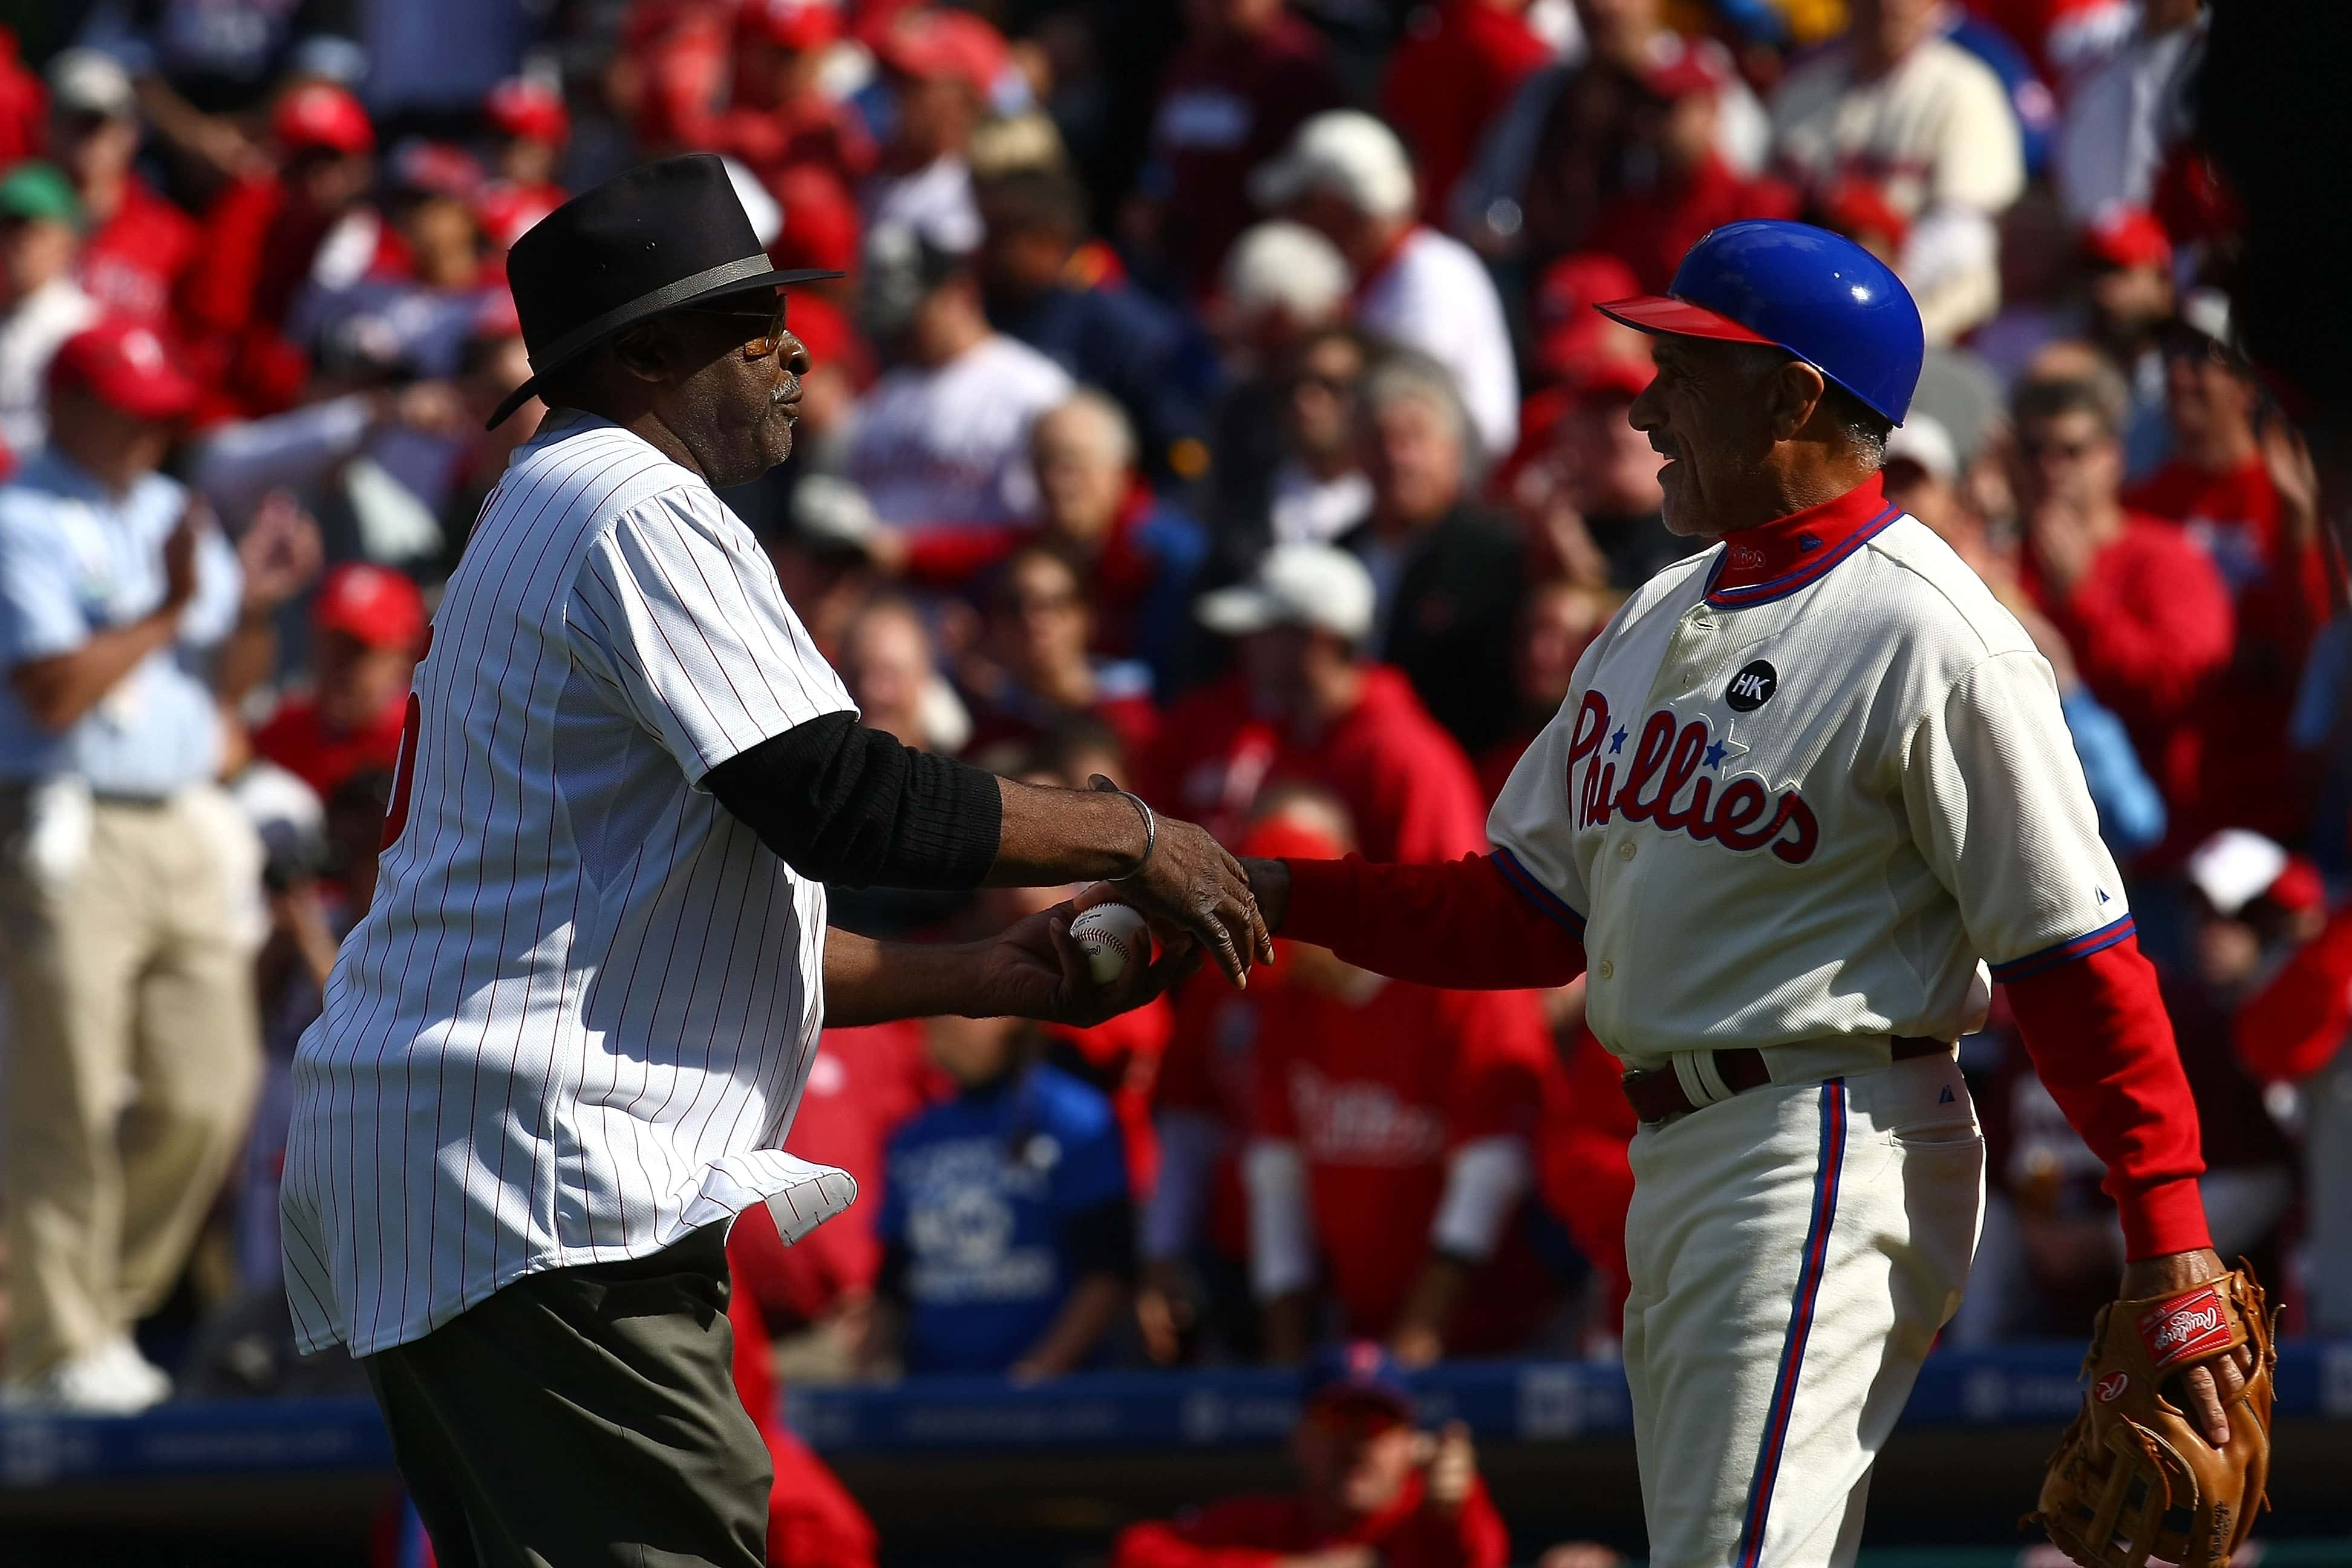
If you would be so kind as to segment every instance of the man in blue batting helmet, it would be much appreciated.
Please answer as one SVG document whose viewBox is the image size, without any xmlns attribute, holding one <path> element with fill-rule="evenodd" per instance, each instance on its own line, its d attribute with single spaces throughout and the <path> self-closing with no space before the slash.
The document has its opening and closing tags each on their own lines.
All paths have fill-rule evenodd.
<svg viewBox="0 0 2352 1568">
<path fill-rule="evenodd" d="M 1720 226 L 1701 238 L 1685 257 L 1666 294 L 1602 302 L 1597 310 L 1656 339 L 1657 377 L 1633 405 L 1629 417 L 1671 461 L 1662 472 L 1667 524 L 1678 533 L 1713 535 L 1811 505 L 1854 485 L 1877 468 L 1886 433 L 1906 416 L 1920 367 L 1925 342 L 1916 306 L 1896 274 L 1857 244 L 1813 226 L 1778 220 L 1748 220 Z"/>
</svg>

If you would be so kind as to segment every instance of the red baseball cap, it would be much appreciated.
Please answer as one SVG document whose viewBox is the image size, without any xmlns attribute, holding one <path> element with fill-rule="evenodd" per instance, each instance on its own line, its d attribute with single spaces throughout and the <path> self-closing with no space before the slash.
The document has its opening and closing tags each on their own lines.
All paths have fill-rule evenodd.
<svg viewBox="0 0 2352 1568">
<path fill-rule="evenodd" d="M 1605 253 L 1589 251 L 1573 253 L 1557 260 L 1542 274 L 1531 303 L 1536 339 L 1534 359 L 1545 377 L 1554 380 L 1571 380 L 1599 357 L 1618 328 L 1591 308 L 1597 303 L 1640 293 L 1638 278 L 1625 261 Z"/>
<path fill-rule="evenodd" d="M 568 141 L 570 127 L 568 112 L 561 94 L 528 78 L 509 78 L 495 85 L 486 99 L 483 110 L 486 121 L 496 132 L 517 139 L 560 144 Z"/>
<path fill-rule="evenodd" d="M 1668 34 L 1665 46 L 1652 55 L 1643 73 L 1643 86 L 1654 96 L 1669 101 L 1690 96 L 1714 96 L 1724 87 L 1727 72 L 1699 44 Z"/>
<path fill-rule="evenodd" d="M 1009 50 L 1002 36 L 982 20 L 964 11 L 904 11 L 879 35 L 873 50 L 884 67 L 920 80 L 951 79 L 962 80 L 978 97 L 987 100 L 1010 61 Z"/>
<path fill-rule="evenodd" d="M 143 322 L 116 318 L 102 321 L 68 338 L 56 353 L 47 372 L 49 387 L 81 386 L 113 409 L 147 420 L 162 422 L 183 418 L 194 411 L 202 397 L 201 386 L 173 363 L 157 332 Z"/>
<path fill-rule="evenodd" d="M 768 42 L 784 48 L 804 52 L 831 45 L 841 34 L 841 18 L 838 5 L 830 0 L 745 0 L 736 18 L 739 37 Z"/>
<path fill-rule="evenodd" d="M 422 643 L 427 620 L 422 594 L 413 581 L 399 572 L 367 563 L 349 563 L 333 568 L 326 576 L 312 607 L 312 622 L 317 632 L 342 632 L 373 647 L 415 649 Z"/>
<path fill-rule="evenodd" d="M 2083 231 L 2082 245 L 2086 257 L 2109 266 L 2126 268 L 2151 268 L 2168 271 L 2172 263 L 2172 247 L 2168 235 L 2153 215 L 2144 208 L 2122 203 L 2111 203 L 2101 209 Z"/>
<path fill-rule="evenodd" d="M 272 114 L 272 132 L 289 152 L 320 147 L 349 155 L 372 152 L 376 144 L 373 127 L 360 101 L 345 89 L 326 81 L 310 81 L 294 89 L 279 100 Z"/>
<path fill-rule="evenodd" d="M 768 252 L 778 267 L 814 268 L 845 272 L 854 269 L 859 256 L 861 216 L 855 199 L 835 174 L 806 163 L 783 171 L 772 189 L 783 209 L 782 226 Z"/>
<path fill-rule="evenodd" d="M 1621 395 L 1628 398 L 1638 397 L 1650 384 L 1656 374 L 1654 364 L 1613 355 L 1590 362 L 1568 384 L 1578 401 L 1602 395 Z"/>
</svg>

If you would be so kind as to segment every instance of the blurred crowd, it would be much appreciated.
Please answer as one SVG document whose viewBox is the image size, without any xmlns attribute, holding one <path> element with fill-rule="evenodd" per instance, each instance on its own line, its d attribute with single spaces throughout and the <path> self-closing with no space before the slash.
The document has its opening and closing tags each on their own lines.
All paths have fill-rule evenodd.
<svg viewBox="0 0 2352 1568">
<path fill-rule="evenodd" d="M 1618 603 L 1695 543 L 1662 525 L 1656 454 L 1626 416 L 1651 374 L 1646 341 L 1590 306 L 1666 285 L 1693 239 L 1739 216 L 1801 217 L 1855 237 L 1903 274 L 1927 323 L 1927 368 L 1887 455 L 1888 490 L 1980 573 L 2042 648 L 2168 999 L 2203 1116 L 2215 1243 L 2284 1282 L 2292 1329 L 2352 1333 L 2352 917 L 2341 909 L 2352 784 L 2352 632 L 2307 451 L 2232 334 L 2237 237 L 2231 196 L 2191 132 L 2205 16 L 2192 0 L 99 0 L 0 45 L 0 936 L 10 997 L 6 1388 L 20 1398 L 130 1409 L 170 1390 L 289 1392 L 318 1377 L 284 1346 L 275 1204 L 292 1049 L 370 883 L 414 666 L 473 514 L 543 409 L 481 428 L 528 371 L 501 257 L 570 192 L 653 154 L 719 151 L 775 261 L 845 274 L 793 297 L 790 323 L 813 359 L 793 461 L 730 499 L 871 725 L 1008 774 L 1077 786 L 1102 773 L 1250 853 L 1433 861 L 1485 849 L 1485 810 Z M 789 1144 L 857 1175 L 861 1202 L 791 1250 L 753 1213 L 731 1249 L 773 1363 L 795 1379 L 1276 1361 L 1369 1340 L 1406 1368 L 1456 1355 L 1611 1352 L 1622 1294 L 1630 1113 L 1573 985 L 1553 994 L 1436 993 L 1286 945 L 1272 975 L 1238 994 L 1209 978 L 1094 1030 L 952 1018 L 825 1033 Z M 2074 1333 L 2111 1290 L 2122 1244 L 2094 1161 L 2040 1087 L 2000 1004 L 1961 1050 L 1993 1143 L 1990 1217 L 1957 1342 Z M 836 922 L 901 939 L 992 930 L 1060 895 L 836 890 Z"/>
</svg>

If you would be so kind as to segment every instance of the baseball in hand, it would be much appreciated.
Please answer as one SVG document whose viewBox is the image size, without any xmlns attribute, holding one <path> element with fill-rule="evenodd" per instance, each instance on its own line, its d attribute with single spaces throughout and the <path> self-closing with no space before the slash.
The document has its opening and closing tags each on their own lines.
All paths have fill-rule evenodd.
<svg viewBox="0 0 2352 1568">
<path fill-rule="evenodd" d="M 1132 906 L 1117 902 L 1099 905 L 1080 913 L 1071 924 L 1069 932 L 1087 958 L 1090 978 L 1099 987 L 1118 983 L 1131 966 L 1148 962 L 1151 942 L 1144 917 Z"/>
</svg>

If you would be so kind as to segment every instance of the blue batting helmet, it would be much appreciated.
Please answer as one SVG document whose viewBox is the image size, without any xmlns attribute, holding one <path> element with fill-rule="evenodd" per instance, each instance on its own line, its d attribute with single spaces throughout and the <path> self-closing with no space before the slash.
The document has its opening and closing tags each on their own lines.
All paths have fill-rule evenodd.
<svg viewBox="0 0 2352 1568">
<path fill-rule="evenodd" d="M 1897 426 L 1903 423 L 1920 372 L 1925 339 L 1916 305 L 1895 272 L 1856 243 L 1832 232 L 1795 221 L 1759 219 L 1728 223 L 1707 233 L 1686 252 L 1665 294 L 1599 303 L 1595 308 L 1631 327 L 1651 332 L 1776 345 L 1810 364 Z"/>
</svg>

